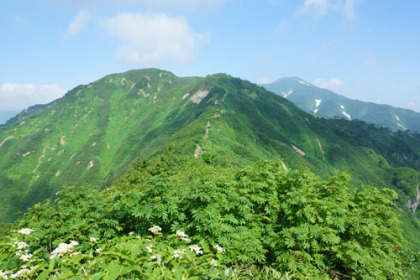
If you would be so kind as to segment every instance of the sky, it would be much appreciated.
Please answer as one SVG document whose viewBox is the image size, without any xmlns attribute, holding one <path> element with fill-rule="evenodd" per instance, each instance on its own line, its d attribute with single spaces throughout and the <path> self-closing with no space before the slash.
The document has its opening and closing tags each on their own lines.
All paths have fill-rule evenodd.
<svg viewBox="0 0 420 280">
<path fill-rule="evenodd" d="M 19 111 L 31 105 L 47 103 L 62 96 L 69 90 L 81 84 L 87 84 L 109 74 L 150 67 L 168 70 L 179 76 L 204 76 L 221 72 L 257 83 L 269 83 L 283 77 L 299 77 L 318 86 L 332 90 L 349 98 L 407 108 L 420 112 L 420 24 L 420 1 L 415 0 L 163 0 L 0 0 L 0 108 L 0 112 Z"/>
</svg>

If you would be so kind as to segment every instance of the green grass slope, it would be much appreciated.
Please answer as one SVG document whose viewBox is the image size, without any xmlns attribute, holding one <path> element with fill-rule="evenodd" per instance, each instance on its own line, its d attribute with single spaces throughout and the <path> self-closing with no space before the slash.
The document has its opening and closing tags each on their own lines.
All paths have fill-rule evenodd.
<svg viewBox="0 0 420 280">
<path fill-rule="evenodd" d="M 145 69 L 110 75 L 90 84 L 77 87 L 48 108 L 12 124 L 0 128 L 0 192 L 0 222 L 11 221 L 17 217 L 17 213 L 46 198 L 52 197 L 62 185 L 107 185 L 122 174 L 138 159 L 147 158 L 160 153 L 170 145 L 175 154 L 184 155 L 191 159 L 201 158 L 207 162 L 221 162 L 226 166 L 246 166 L 263 159 L 279 160 L 285 170 L 307 168 L 324 178 L 345 170 L 352 175 L 352 183 L 360 187 L 366 183 L 379 188 L 392 187 L 400 193 L 399 207 L 404 215 L 406 235 L 415 246 L 420 247 L 419 211 L 412 211 L 407 202 L 416 198 L 415 184 L 408 188 L 403 188 L 406 173 L 396 173 L 399 167 L 409 168 L 414 174 L 418 174 L 420 153 L 418 135 L 380 130 L 362 123 L 320 119 L 303 111 L 287 100 L 276 95 L 255 84 L 223 74 L 217 74 L 202 78 L 198 77 L 179 78 L 168 72 L 156 69 Z M 367 137 L 355 133 L 364 129 L 369 132 Z"/>
</svg>

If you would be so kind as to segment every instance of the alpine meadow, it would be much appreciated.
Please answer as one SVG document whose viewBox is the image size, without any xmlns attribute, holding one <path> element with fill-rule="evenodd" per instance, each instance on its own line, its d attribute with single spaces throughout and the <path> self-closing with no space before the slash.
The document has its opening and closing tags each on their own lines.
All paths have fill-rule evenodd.
<svg viewBox="0 0 420 280">
<path fill-rule="evenodd" d="M 109 75 L 88 84 L 75 87 L 55 102 L 26 109 L 0 128 L 0 279 L 316 279 L 418 279 L 420 271 L 420 133 L 380 127 L 360 120 L 330 119 L 302 110 L 286 99 L 254 83 L 225 74 L 216 74 L 203 77 L 179 77 L 168 71 L 152 68 Z"/>
</svg>

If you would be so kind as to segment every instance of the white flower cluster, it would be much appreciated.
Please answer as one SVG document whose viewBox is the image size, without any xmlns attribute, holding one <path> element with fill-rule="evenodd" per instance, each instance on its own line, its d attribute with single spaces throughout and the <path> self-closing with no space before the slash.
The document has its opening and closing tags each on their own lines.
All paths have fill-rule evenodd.
<svg viewBox="0 0 420 280">
<path fill-rule="evenodd" d="M 176 231 L 176 236 L 182 240 L 189 242 L 192 241 L 187 237 L 189 236 L 184 233 L 186 232 L 181 231 L 177 230 L 179 231 Z"/>
<path fill-rule="evenodd" d="M 216 267 L 218 265 L 218 261 L 214 259 L 212 259 L 210 263 L 210 265 Z"/>
<path fill-rule="evenodd" d="M 60 257 L 64 255 L 72 252 L 73 248 L 79 244 L 78 242 L 73 240 L 68 244 L 64 243 L 60 243 L 58 247 L 51 253 L 50 259 L 57 258 L 55 257 Z"/>
<path fill-rule="evenodd" d="M 18 250 L 21 250 L 29 246 L 27 243 L 23 242 L 16 242 L 18 241 L 14 242 L 14 247 L 17 247 Z"/>
<path fill-rule="evenodd" d="M 27 228 L 23 228 L 19 230 L 18 229 L 18 233 L 25 235 L 29 235 L 35 230 Z"/>
<path fill-rule="evenodd" d="M 147 249 L 149 253 L 152 253 L 152 248 L 155 246 L 152 244 L 148 245 L 150 246 L 146 246 Z"/>
<path fill-rule="evenodd" d="M 216 247 L 217 253 L 224 253 L 225 251 L 225 249 L 216 244 L 215 249 Z"/>
<path fill-rule="evenodd" d="M 28 269 L 25 265 L 24 267 L 15 273 L 12 273 L 12 271 L 6 271 L 4 272 L 0 271 L 0 279 L 8 279 L 8 277 L 12 278 L 10 279 L 19 278 L 27 274 L 32 268 Z M 11 276 L 8 276 L 9 275 Z"/>
<path fill-rule="evenodd" d="M 192 245 L 188 247 L 191 249 L 190 250 L 194 252 L 198 255 L 199 254 L 203 254 L 203 252 L 202 248 L 197 245 Z"/>
<path fill-rule="evenodd" d="M 6 271 L 0 270 L 0 279 L 8 279 L 8 275 L 11 275 L 12 273 L 12 271 Z"/>
<path fill-rule="evenodd" d="M 160 254 L 156 254 L 154 255 L 153 255 L 149 258 L 152 260 L 154 260 L 162 256 Z"/>
<path fill-rule="evenodd" d="M 150 228 L 149 227 L 149 231 L 150 231 L 154 234 L 156 235 L 160 233 L 162 229 L 161 227 L 154 225 L 156 226 L 154 226 Z"/>
<path fill-rule="evenodd" d="M 90 237 L 90 242 L 94 242 L 93 243 L 97 242 L 98 239 L 94 237 Z"/>
<path fill-rule="evenodd" d="M 178 249 L 173 252 L 173 256 L 176 260 L 178 258 L 182 259 L 183 255 L 185 255 L 186 254 L 185 249 Z"/>
<path fill-rule="evenodd" d="M 24 253 L 26 254 L 22 254 L 20 257 L 21 260 L 25 262 L 30 261 L 30 259 L 31 259 L 33 255 L 28 253 Z"/>
</svg>

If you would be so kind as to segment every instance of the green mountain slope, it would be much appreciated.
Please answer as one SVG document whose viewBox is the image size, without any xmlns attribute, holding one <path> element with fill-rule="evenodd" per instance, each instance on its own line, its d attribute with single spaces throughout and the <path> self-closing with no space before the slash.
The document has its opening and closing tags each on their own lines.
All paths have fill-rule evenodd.
<svg viewBox="0 0 420 280">
<path fill-rule="evenodd" d="M 203 78 L 195 77 L 180 78 L 168 72 L 156 69 L 148 69 L 110 75 L 90 84 L 77 87 L 69 92 L 61 99 L 47 108 L 19 121 L 0 128 L 0 190 L 2 194 L 0 204 L 1 222 L 15 220 L 19 210 L 23 210 L 37 202 L 53 196 L 62 185 L 106 185 L 125 172 L 134 161 L 158 154 L 171 145 L 174 153 L 186 156 L 191 159 L 200 158 L 208 162 L 222 162 L 226 166 L 246 166 L 262 159 L 280 160 L 284 169 L 308 168 L 325 178 L 339 171 L 345 171 L 351 174 L 355 185 L 369 184 L 379 188 L 388 187 L 396 189 L 400 193 L 399 207 L 403 213 L 405 233 L 413 244 L 419 247 L 420 234 L 419 213 L 415 207 L 418 182 L 414 177 L 420 168 L 420 136 L 415 134 L 396 133 L 383 129 L 377 129 L 364 123 L 320 119 L 303 111 L 288 101 L 254 84 L 223 74 L 217 74 Z M 405 183 L 410 178 L 410 184 Z"/>
<path fill-rule="evenodd" d="M 357 100 L 353 100 L 337 94 L 329 90 L 325 89 L 319 88 L 299 78 L 282 78 L 270 84 L 264 85 L 266 89 L 286 98 L 305 111 L 321 116 L 331 118 L 358 119 L 374 124 L 379 127 L 389 128 L 393 130 L 408 130 L 420 132 L 420 113 L 405 109 L 393 107 L 388 105 L 382 105 L 368 102 L 364 102 Z"/>
</svg>

